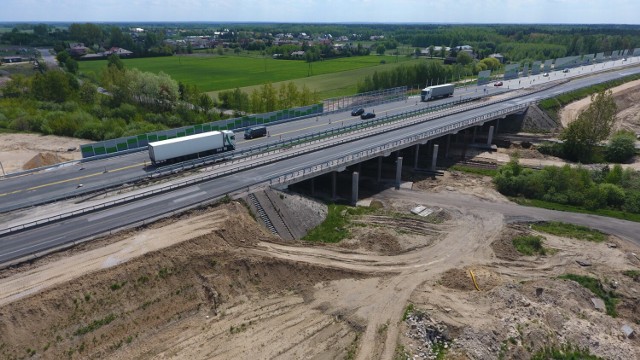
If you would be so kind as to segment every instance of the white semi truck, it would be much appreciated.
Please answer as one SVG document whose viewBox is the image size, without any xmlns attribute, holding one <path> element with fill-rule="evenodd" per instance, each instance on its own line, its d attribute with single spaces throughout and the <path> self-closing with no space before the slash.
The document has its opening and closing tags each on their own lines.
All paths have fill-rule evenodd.
<svg viewBox="0 0 640 360">
<path fill-rule="evenodd" d="M 454 84 L 442 84 L 444 85 L 439 85 L 427 87 L 421 90 L 421 101 L 427 101 L 438 98 L 443 97 L 447 97 L 452 96 L 454 92 L 455 86 Z"/>
<path fill-rule="evenodd" d="M 224 130 L 222 131 L 213 131 L 182 137 L 153 142 L 148 144 L 149 157 L 154 165 L 159 163 L 191 158 L 198 156 L 204 156 L 227 151 L 234 150 L 236 145 L 234 131 Z"/>
</svg>

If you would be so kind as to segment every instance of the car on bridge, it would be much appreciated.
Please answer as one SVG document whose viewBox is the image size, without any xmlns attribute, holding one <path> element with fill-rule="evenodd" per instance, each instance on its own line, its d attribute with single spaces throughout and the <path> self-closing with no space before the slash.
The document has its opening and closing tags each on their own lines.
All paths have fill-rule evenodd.
<svg viewBox="0 0 640 360">
<path fill-rule="evenodd" d="M 568 73 L 571 71 L 567 68 L 566 67 L 563 71 L 563 73 Z"/>
<path fill-rule="evenodd" d="M 359 109 L 355 109 L 351 112 L 351 116 L 356 116 L 361 115 L 365 112 L 364 108 L 357 108 Z"/>
<path fill-rule="evenodd" d="M 502 81 L 498 81 L 494 83 L 494 86 L 499 87 L 499 86 L 503 86 L 503 82 Z"/>
<path fill-rule="evenodd" d="M 370 112 L 359 115 L 363 121 L 364 120 L 371 119 L 376 117 L 375 113 Z"/>
</svg>

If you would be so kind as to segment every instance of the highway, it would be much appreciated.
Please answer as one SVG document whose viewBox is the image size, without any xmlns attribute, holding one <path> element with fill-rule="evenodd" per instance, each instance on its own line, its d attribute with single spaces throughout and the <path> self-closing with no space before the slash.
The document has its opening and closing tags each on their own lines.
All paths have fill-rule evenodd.
<svg viewBox="0 0 640 360">
<path fill-rule="evenodd" d="M 0 182 L 0 213 L 40 204 L 54 198 L 73 197 L 80 193 L 91 189 L 98 190 L 127 182 L 153 173 L 156 169 L 151 166 L 146 150 L 134 153 L 97 160 L 69 164 L 22 176 L 6 178 Z M 359 117 L 352 117 L 349 110 L 316 117 L 269 126 L 269 136 L 250 140 L 244 140 L 241 133 L 236 134 L 237 149 L 242 150 L 257 146 L 349 125 L 361 121 Z M 431 102 L 420 102 L 418 98 L 378 105 L 366 111 L 376 111 L 379 117 L 390 116 L 413 110 L 435 106 L 483 94 L 476 86 L 457 89 L 454 97 Z M 496 94 L 508 91 L 505 87 L 497 88 L 490 86 L 487 94 Z"/>
<path fill-rule="evenodd" d="M 378 135 L 342 144 L 246 170 L 240 173 L 222 177 L 105 210 L 91 213 L 6 236 L 0 237 L 0 263 L 32 255 L 35 253 L 73 242 L 123 226 L 147 220 L 210 199 L 214 199 L 227 194 L 241 192 L 253 185 L 302 169 L 329 162 L 346 154 L 394 142 L 406 137 L 410 134 L 436 129 L 463 118 L 471 118 L 515 105 L 524 104 L 563 92 L 633 74 L 640 73 L 640 66 L 599 74 L 591 77 L 577 79 L 543 91 L 480 108 L 391 131 Z M 140 153 L 133 156 L 119 157 L 119 166 L 135 168 L 136 158 Z M 89 169 L 87 165 L 99 164 L 101 161 L 84 163 L 85 170 L 78 170 L 76 165 L 70 166 L 77 174 L 84 172 L 82 176 L 92 175 L 91 171 L 99 170 L 99 166 Z M 420 106 L 406 102 L 385 104 L 390 108 L 406 106 Z M 281 132 L 287 131 L 287 127 L 296 128 L 296 123 L 282 124 Z M 105 174 L 119 173 L 118 168 Z M 58 171 L 64 172 L 64 168 L 50 173 L 55 176 Z M 123 159 L 132 164 L 122 166 Z M 297 128 L 303 127 L 304 123 L 298 123 Z"/>
<path fill-rule="evenodd" d="M 73 197 L 82 192 L 101 189 L 124 183 L 152 173 L 156 170 L 150 166 L 147 153 L 143 151 L 136 153 L 99 160 L 78 163 L 18 177 L 9 177 L 0 181 L 0 214 L 13 210 L 37 205 L 55 199 Z M 572 69 L 570 73 L 551 72 L 549 77 L 539 75 L 506 81 L 502 87 L 495 87 L 491 84 L 483 87 L 471 86 L 456 89 L 455 97 L 425 103 L 419 102 L 417 98 L 411 98 L 407 100 L 378 105 L 366 110 L 376 112 L 378 117 L 391 116 L 409 111 L 483 95 L 486 88 L 487 95 L 493 95 L 533 85 L 547 84 L 596 71 L 624 65 L 622 60 Z M 251 147 L 293 138 L 303 135 L 318 132 L 351 124 L 360 121 L 359 117 L 350 116 L 350 110 L 269 126 L 270 137 L 244 141 L 239 133 L 237 137 L 238 142 L 237 149 L 242 150 Z M 628 63 L 638 63 L 639 58 L 630 58 Z"/>
<path fill-rule="evenodd" d="M 151 167 L 146 151 L 98 160 L 75 163 L 22 176 L 0 179 L 0 214 L 16 209 L 34 206 L 56 199 L 75 196 L 80 193 L 92 190 L 99 190 L 131 181 L 153 173 L 156 169 Z M 506 81 L 502 87 L 495 87 L 491 84 L 483 87 L 473 86 L 458 88 L 452 98 L 423 103 L 416 98 L 374 106 L 366 111 L 373 111 L 380 117 L 391 116 L 410 111 L 483 95 L 493 95 L 535 85 L 548 84 L 578 76 L 591 72 L 623 65 L 622 60 L 573 69 L 569 73 L 551 72 L 549 77 L 539 75 Z M 262 145 L 352 124 L 361 121 L 358 117 L 350 117 L 350 110 L 316 117 L 268 126 L 270 137 L 244 141 L 241 134 L 237 135 L 237 149 L 241 150 L 256 146 Z M 640 58 L 630 58 L 629 63 L 637 64 Z"/>
</svg>

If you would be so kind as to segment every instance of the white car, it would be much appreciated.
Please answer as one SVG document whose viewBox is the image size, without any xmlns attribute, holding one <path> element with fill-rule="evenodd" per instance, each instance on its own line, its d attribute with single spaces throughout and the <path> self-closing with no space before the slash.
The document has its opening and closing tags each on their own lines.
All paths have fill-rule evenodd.
<svg viewBox="0 0 640 360">
<path fill-rule="evenodd" d="M 548 77 L 549 75 L 549 73 L 543 73 L 543 77 Z"/>
</svg>

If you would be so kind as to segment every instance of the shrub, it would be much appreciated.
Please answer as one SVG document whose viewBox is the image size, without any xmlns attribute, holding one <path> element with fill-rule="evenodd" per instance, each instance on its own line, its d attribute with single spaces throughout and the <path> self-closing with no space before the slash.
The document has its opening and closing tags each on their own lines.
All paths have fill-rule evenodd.
<svg viewBox="0 0 640 360">
<path fill-rule="evenodd" d="M 606 160 L 611 162 L 618 163 L 626 162 L 634 156 L 636 151 L 635 148 L 636 137 L 634 133 L 629 131 L 621 130 L 613 135 L 606 148 L 605 155 Z"/>
<path fill-rule="evenodd" d="M 541 236 L 527 235 L 523 235 L 525 236 L 520 236 L 513 239 L 512 242 L 517 251 L 525 255 L 536 255 L 534 254 L 546 255 L 546 249 L 542 246 L 544 238 Z"/>
<path fill-rule="evenodd" d="M 552 156 L 560 157 L 561 158 L 565 157 L 564 148 L 562 143 L 561 143 L 544 142 L 537 147 L 537 149 L 540 153 Z"/>
</svg>

